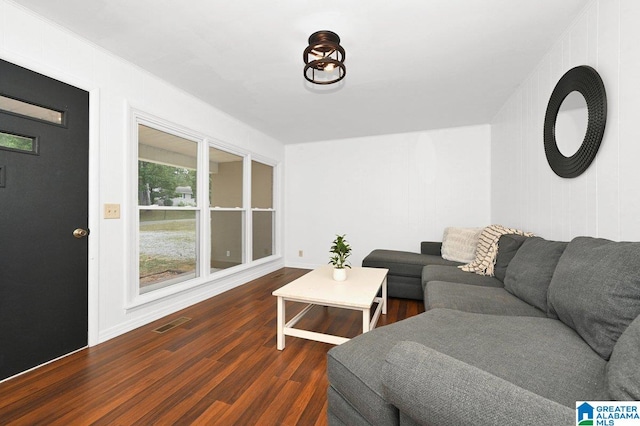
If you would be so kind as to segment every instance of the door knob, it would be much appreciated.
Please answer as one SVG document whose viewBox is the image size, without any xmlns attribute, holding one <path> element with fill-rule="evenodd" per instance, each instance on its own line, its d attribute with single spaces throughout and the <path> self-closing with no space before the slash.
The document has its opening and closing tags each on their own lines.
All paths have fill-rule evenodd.
<svg viewBox="0 0 640 426">
<path fill-rule="evenodd" d="M 73 236 L 78 239 L 80 239 L 88 236 L 89 234 L 89 230 L 87 230 L 80 228 L 78 228 L 73 231 Z"/>
</svg>

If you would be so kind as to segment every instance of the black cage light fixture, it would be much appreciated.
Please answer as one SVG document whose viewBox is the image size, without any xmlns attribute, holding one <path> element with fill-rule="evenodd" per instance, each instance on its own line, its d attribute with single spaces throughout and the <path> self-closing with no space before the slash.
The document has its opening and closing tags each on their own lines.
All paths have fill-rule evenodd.
<svg viewBox="0 0 640 426">
<path fill-rule="evenodd" d="M 304 50 L 303 59 L 305 63 L 304 72 L 304 76 L 306 80 L 314 84 L 325 85 L 336 83 L 343 79 L 346 74 L 346 68 L 344 64 L 346 56 L 344 48 L 340 44 L 340 38 L 336 33 L 326 30 L 314 32 L 309 38 L 309 46 Z"/>
</svg>

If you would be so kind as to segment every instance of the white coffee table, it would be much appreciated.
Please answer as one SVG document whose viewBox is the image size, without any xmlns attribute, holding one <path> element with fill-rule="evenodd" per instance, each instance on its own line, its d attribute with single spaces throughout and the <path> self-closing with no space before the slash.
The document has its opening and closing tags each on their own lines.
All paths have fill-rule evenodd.
<svg viewBox="0 0 640 426">
<path fill-rule="evenodd" d="M 295 324 L 315 305 L 358 310 L 362 312 L 363 328 L 363 333 L 374 328 L 381 313 L 386 314 L 387 292 L 387 275 L 388 269 L 355 267 L 347 270 L 347 281 L 337 282 L 332 279 L 332 265 L 326 265 L 310 272 L 275 291 L 271 294 L 277 297 L 277 350 L 285 349 L 285 335 L 339 345 L 350 339 L 344 337 L 294 328 Z M 285 324 L 285 301 L 301 302 L 309 304 L 304 309 Z M 371 318 L 371 309 L 374 303 L 378 304 Z M 382 297 L 376 296 L 382 287 Z"/>
</svg>

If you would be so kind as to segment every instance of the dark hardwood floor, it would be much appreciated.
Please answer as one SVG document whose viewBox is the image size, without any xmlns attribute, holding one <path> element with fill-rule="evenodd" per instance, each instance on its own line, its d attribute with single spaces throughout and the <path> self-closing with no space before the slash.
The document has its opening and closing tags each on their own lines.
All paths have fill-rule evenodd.
<svg viewBox="0 0 640 426">
<path fill-rule="evenodd" d="M 276 350 L 276 299 L 271 292 L 307 272 L 301 269 L 285 268 L 97 346 L 83 350 L 23 375 L 0 384 L 0 425 L 138 425 L 203 424 L 326 425 L 326 354 L 332 345 L 290 337 L 286 338 L 286 348 L 282 351 Z M 361 312 L 333 308 L 315 307 L 298 323 L 300 327 L 352 337 L 361 332 Z M 388 314 L 380 317 L 378 326 L 395 322 L 423 311 L 422 302 L 389 298 Z M 182 316 L 192 319 L 163 334 L 152 332 L 156 328 Z M 304 305 L 289 303 L 287 307 L 287 320 L 299 311 Z"/>
</svg>

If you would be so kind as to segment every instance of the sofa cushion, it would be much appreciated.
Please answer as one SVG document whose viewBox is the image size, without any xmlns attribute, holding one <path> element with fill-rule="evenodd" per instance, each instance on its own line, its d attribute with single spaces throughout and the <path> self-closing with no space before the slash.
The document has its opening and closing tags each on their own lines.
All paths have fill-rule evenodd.
<svg viewBox="0 0 640 426">
<path fill-rule="evenodd" d="M 460 265 L 460 262 L 455 262 L 444 259 L 440 256 L 393 250 L 375 249 L 363 259 L 362 266 L 367 267 L 376 267 L 389 269 L 389 274 L 414 277 L 421 277 L 423 267 L 428 264 L 451 265 Z"/>
<path fill-rule="evenodd" d="M 523 235 L 511 234 L 501 235 L 498 241 L 498 250 L 496 256 L 496 262 L 494 268 L 494 276 L 501 281 L 504 282 L 506 274 L 507 267 L 523 243 L 528 237 Z"/>
<path fill-rule="evenodd" d="M 575 423 L 576 411 L 574 407 L 568 407 L 521 388 L 505 380 L 435 350 L 414 342 L 404 342 L 398 344 L 390 351 L 382 371 L 386 398 L 409 418 L 419 420 L 417 424 L 436 425 L 490 425 L 499 426 L 519 424 L 558 425 L 569 425 Z"/>
<path fill-rule="evenodd" d="M 381 372 L 389 351 L 400 341 L 414 341 L 513 383 L 522 388 L 564 405 L 574 408 L 576 400 L 603 400 L 607 395 L 604 384 L 605 361 L 594 352 L 573 330 L 556 320 L 548 318 L 516 317 L 470 313 L 445 309 L 435 309 L 396 323 L 374 329 L 330 350 L 328 354 L 327 371 L 330 384 L 364 417 L 372 424 L 392 424 L 397 422 L 397 410 L 385 400 Z"/>
<path fill-rule="evenodd" d="M 426 287 L 427 283 L 431 281 L 442 281 L 456 283 L 460 283 L 480 286 L 497 287 L 502 287 L 503 283 L 494 277 L 485 276 L 463 271 L 453 266 L 437 265 L 428 265 L 423 268 L 422 275 L 422 286 L 423 292 Z"/>
<path fill-rule="evenodd" d="M 528 303 L 546 312 L 547 308 L 547 291 L 558 262 L 567 245 L 566 242 L 549 241 L 539 237 L 531 237 L 524 242 L 511 261 L 507 269 L 504 284 L 506 290 Z"/>
<path fill-rule="evenodd" d="M 640 243 L 622 242 L 613 242 L 608 240 L 588 237 L 578 237 L 570 242 L 559 261 L 548 291 L 549 316 L 558 318 L 570 327 L 577 331 L 592 348 L 605 359 L 609 359 L 614 346 L 619 337 L 627 327 L 640 313 L 640 247 Z"/>
<path fill-rule="evenodd" d="M 615 400 L 627 400 L 636 401 L 640 400 L 640 315 L 626 329 L 619 338 L 614 347 L 607 368 L 607 385 L 610 397 Z"/>
<path fill-rule="evenodd" d="M 491 225 L 483 229 L 480 235 L 478 245 L 476 251 L 476 257 L 471 263 L 459 266 L 463 271 L 476 273 L 482 275 L 494 276 L 494 267 L 498 250 L 498 241 L 500 236 L 506 234 L 514 234 L 532 236 L 534 235 L 530 233 L 525 233 L 519 229 L 507 228 L 501 225 Z"/>
<path fill-rule="evenodd" d="M 495 287 L 486 287 L 457 283 L 432 281 L 427 284 L 424 298 L 425 310 L 429 310 L 437 308 L 444 308 L 470 312 L 498 315 L 521 316 L 546 317 L 546 311 L 542 311 L 521 300 L 504 289 Z"/>
<path fill-rule="evenodd" d="M 421 254 L 424 254 L 437 255 L 441 256 L 441 251 L 442 243 L 440 242 L 426 241 L 422 241 L 420 245 L 421 250 L 420 251 Z"/>
<path fill-rule="evenodd" d="M 442 258 L 453 261 L 467 263 L 472 262 L 475 258 L 476 247 L 482 228 L 469 228 L 447 227 L 444 231 L 442 241 L 441 254 Z"/>
</svg>

